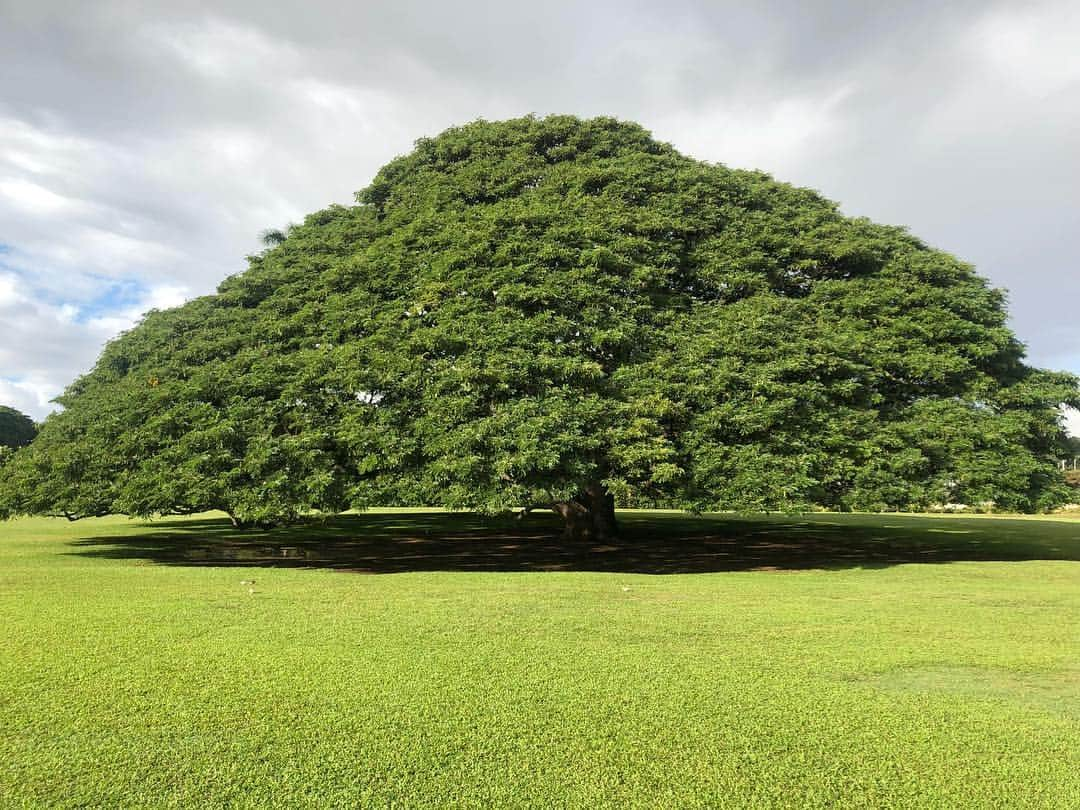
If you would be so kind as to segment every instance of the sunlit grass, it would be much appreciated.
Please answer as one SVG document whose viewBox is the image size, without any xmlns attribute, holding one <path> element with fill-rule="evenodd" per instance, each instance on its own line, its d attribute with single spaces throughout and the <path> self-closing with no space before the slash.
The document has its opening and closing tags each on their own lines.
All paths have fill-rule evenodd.
<svg viewBox="0 0 1080 810">
<path fill-rule="evenodd" d="M 362 515 L 286 532 L 240 535 L 206 518 L 147 526 L 117 518 L 87 521 L 22 520 L 0 525 L 0 806 L 236 807 L 357 806 L 1068 807 L 1080 804 L 1080 526 L 1068 520 L 842 515 L 689 518 L 676 514 L 627 513 L 625 549 L 562 551 L 547 518 L 489 529 L 471 516 L 399 512 Z M 351 569 L 404 571 L 385 575 L 354 574 Z M 711 573 L 630 573 L 690 569 Z"/>
</svg>

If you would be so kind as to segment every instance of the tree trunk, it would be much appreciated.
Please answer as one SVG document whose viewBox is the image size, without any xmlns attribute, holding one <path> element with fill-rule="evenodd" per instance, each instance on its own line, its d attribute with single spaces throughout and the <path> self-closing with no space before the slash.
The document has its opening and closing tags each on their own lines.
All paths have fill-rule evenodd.
<svg viewBox="0 0 1080 810">
<path fill-rule="evenodd" d="M 228 516 L 232 525 L 235 529 L 244 530 L 250 529 L 256 527 L 256 522 L 246 520 L 240 518 L 230 510 L 224 510 Z"/>
<path fill-rule="evenodd" d="M 562 501 L 552 504 L 552 509 L 564 519 L 566 537 L 575 541 L 606 542 L 617 537 L 618 526 L 615 514 L 614 496 L 599 482 L 592 482 L 577 497 L 570 501 Z"/>
<path fill-rule="evenodd" d="M 591 516 L 593 539 L 598 542 L 605 542 L 618 536 L 618 526 L 615 514 L 615 498 L 600 482 L 590 484 L 586 491 L 589 502 L 589 511 Z"/>
<path fill-rule="evenodd" d="M 591 533 L 591 519 L 585 506 L 577 500 L 570 501 L 559 501 L 552 504 L 552 509 L 564 520 L 564 535 L 569 540 L 582 541 Z"/>
</svg>

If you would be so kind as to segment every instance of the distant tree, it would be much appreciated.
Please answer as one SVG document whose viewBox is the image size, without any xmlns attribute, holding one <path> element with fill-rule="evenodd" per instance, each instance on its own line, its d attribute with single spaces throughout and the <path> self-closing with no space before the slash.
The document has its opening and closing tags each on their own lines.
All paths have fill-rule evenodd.
<svg viewBox="0 0 1080 810">
<path fill-rule="evenodd" d="M 1065 439 L 1058 406 L 1080 403 L 1076 378 L 1025 366 L 1022 346 L 1008 329 L 1003 297 L 965 264 L 898 229 L 842 216 L 834 203 L 764 175 L 691 160 L 632 123 L 558 116 L 470 124 L 418 142 L 415 151 L 384 166 L 353 207 L 335 206 L 307 217 L 210 296 L 155 314 L 108 345 L 93 370 L 70 386 L 36 442 L 8 465 L 7 510 L 87 515 L 112 511 L 140 515 L 222 508 L 239 524 L 284 522 L 306 512 L 385 504 L 429 504 L 494 513 L 520 506 L 552 508 L 574 536 L 603 538 L 616 532 L 614 504 L 710 509 L 916 509 L 943 502 L 994 502 L 1003 509 L 1028 511 L 1052 507 L 1069 497 L 1058 463 Z"/>
<path fill-rule="evenodd" d="M 9 489 L 4 483 L 11 478 L 3 470 L 14 455 L 16 450 L 29 444 L 37 434 L 37 427 L 29 417 L 16 409 L 6 406 L 0 406 L 0 520 L 9 517 L 12 511 L 9 499 L 5 497 L 5 491 Z"/>
<path fill-rule="evenodd" d="M 15 449 L 28 445 L 37 434 L 37 427 L 31 418 L 16 409 L 6 406 L 0 406 L 0 446 Z"/>
<path fill-rule="evenodd" d="M 1073 437 L 1071 436 L 1066 439 L 1061 459 L 1063 469 L 1075 471 L 1080 467 L 1080 437 Z"/>
<path fill-rule="evenodd" d="M 260 240 L 265 247 L 272 248 L 277 246 L 285 242 L 288 236 L 288 232 L 293 226 L 289 225 L 286 229 L 266 229 L 260 233 Z"/>
</svg>

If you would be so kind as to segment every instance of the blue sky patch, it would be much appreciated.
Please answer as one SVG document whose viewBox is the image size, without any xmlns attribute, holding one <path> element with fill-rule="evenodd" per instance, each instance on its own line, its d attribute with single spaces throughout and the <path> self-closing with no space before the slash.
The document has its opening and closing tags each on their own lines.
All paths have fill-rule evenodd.
<svg viewBox="0 0 1080 810">
<path fill-rule="evenodd" d="M 107 315 L 139 305 L 148 296 L 149 288 L 143 283 L 135 279 L 102 279 L 100 292 L 90 301 L 82 302 L 64 302 L 77 306 L 79 311 L 75 321 L 80 322 Z"/>
<path fill-rule="evenodd" d="M 85 287 L 95 290 L 93 296 L 87 300 L 60 295 L 36 282 L 33 273 L 12 263 L 4 258 L 14 259 L 18 252 L 12 245 L 0 242 L 0 271 L 16 277 L 31 299 L 56 307 L 70 306 L 76 310 L 75 322 L 81 323 L 127 310 L 140 305 L 149 296 L 149 286 L 140 280 L 130 277 L 118 279 L 97 274 L 87 274 L 82 278 L 88 282 Z"/>
</svg>

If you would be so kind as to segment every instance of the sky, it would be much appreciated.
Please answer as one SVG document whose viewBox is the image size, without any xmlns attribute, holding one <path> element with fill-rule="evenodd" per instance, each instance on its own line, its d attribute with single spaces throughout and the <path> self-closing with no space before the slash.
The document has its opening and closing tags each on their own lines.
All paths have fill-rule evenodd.
<svg viewBox="0 0 1080 810">
<path fill-rule="evenodd" d="M 528 114 L 610 115 L 639 122 L 688 155 L 734 167 L 763 169 L 782 180 L 817 189 L 851 214 L 908 227 L 926 242 L 962 257 L 1009 295 L 1012 324 L 1035 365 L 1080 372 L 1080 4 L 1073 0 L 1038 2 L 610 2 L 330 2 L 0 0 L 0 401 L 40 418 L 55 407 L 49 401 L 79 374 L 89 370 L 105 341 L 136 322 L 142 312 L 211 292 L 224 277 L 243 270 L 264 229 L 281 227 L 333 202 L 347 203 L 390 158 L 408 152 L 416 139 L 477 118 L 493 120 Z M 1080 436 L 1080 414 L 1070 414 L 1072 430 Z"/>
</svg>

